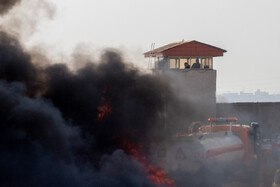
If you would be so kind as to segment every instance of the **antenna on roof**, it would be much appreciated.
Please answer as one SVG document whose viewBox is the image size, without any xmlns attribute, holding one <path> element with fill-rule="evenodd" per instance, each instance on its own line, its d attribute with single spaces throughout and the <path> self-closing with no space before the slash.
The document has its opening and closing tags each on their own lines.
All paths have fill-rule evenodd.
<svg viewBox="0 0 280 187">
<path fill-rule="evenodd" d="M 150 56 L 149 57 L 148 68 L 151 69 L 152 65 L 152 60 L 153 52 L 155 47 L 155 43 L 152 43 L 151 45 Z"/>
</svg>

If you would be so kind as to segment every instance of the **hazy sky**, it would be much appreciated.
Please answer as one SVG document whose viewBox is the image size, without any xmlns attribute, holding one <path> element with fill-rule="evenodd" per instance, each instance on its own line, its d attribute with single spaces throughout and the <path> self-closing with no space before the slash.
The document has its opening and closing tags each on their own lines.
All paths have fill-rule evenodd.
<svg viewBox="0 0 280 187">
<path fill-rule="evenodd" d="M 246 91 L 252 92 L 258 89 L 272 93 L 280 93 L 280 63 L 279 59 L 280 43 L 280 0 L 274 0 L 117 0 L 51 0 L 56 7 L 56 15 L 53 20 L 49 21 L 40 27 L 30 40 L 39 42 L 43 41 L 48 45 L 54 45 L 62 51 L 71 51 L 79 43 L 100 48 L 105 47 L 114 47 L 129 51 L 129 57 L 139 64 L 145 62 L 142 53 L 148 51 L 152 42 L 155 42 L 157 47 L 176 41 L 187 40 L 196 40 L 228 50 L 224 57 L 214 58 L 214 67 L 217 71 L 217 93 Z"/>
</svg>

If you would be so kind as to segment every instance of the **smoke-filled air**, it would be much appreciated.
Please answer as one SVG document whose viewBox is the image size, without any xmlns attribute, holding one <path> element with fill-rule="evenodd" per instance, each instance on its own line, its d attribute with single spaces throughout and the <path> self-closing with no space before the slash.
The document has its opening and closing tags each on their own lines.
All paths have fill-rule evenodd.
<svg viewBox="0 0 280 187">
<path fill-rule="evenodd" d="M 223 56 L 226 50 L 194 40 L 177 42 L 144 53 L 154 67 L 153 71 L 143 71 L 135 66 L 136 62 L 129 62 L 121 49 L 107 48 L 84 54 L 87 44 L 82 46 L 81 51 L 78 47 L 69 54 L 63 53 L 63 63 L 57 60 L 56 55 L 42 43 L 33 44 L 29 36 L 37 32 L 38 24 L 43 18 L 52 19 L 56 11 L 55 6 L 46 0 L 0 0 L 0 171 L 0 186 L 10 187 L 79 186 L 84 187 L 93 186 L 174 187 L 188 186 L 192 187 L 265 186 L 274 180 L 275 184 L 280 181 L 279 159 L 280 151 L 280 135 L 272 140 L 262 138 L 273 131 L 257 122 L 260 110 L 254 109 L 255 114 L 238 109 L 234 110 L 227 106 L 216 104 L 216 71 L 213 67 L 213 57 Z M 27 6 L 29 9 L 25 17 L 21 14 Z M 240 123 L 235 115 L 242 112 Z M 159 52 L 165 48 L 170 53 Z M 219 113 L 225 117 L 215 116 Z M 276 127 L 275 133 L 280 129 Z M 152 51 L 157 51 L 156 56 Z"/>
<path fill-rule="evenodd" d="M 21 1 L 22 0 L 1 0 L 0 3 L 0 15 L 2 15 L 6 13 L 15 5 Z"/>
<path fill-rule="evenodd" d="M 115 51 L 105 51 L 98 63 L 88 63 L 80 69 L 70 70 L 66 64 L 56 64 L 40 66 L 40 62 L 33 62 L 32 57 L 21 45 L 16 38 L 2 31 L 0 35 L 0 69 L 1 137 L 0 144 L 1 154 L 0 158 L 1 173 L 0 182 L 5 186 L 96 186 L 147 186 L 172 184 L 172 180 L 166 178 L 165 174 L 157 174 L 158 166 L 152 166 L 144 157 L 151 142 L 157 143 L 164 140 L 164 125 L 162 113 L 165 105 L 164 100 L 172 95 L 166 82 L 153 76 L 141 73 L 130 65 L 124 63 L 120 54 Z"/>
<path fill-rule="evenodd" d="M 31 52 L 25 49 L 17 37 L 6 31 L 3 27 L 0 36 L 0 102 L 1 106 L 0 165 L 1 169 L 0 180 L 1 186 L 162 186 L 175 184 L 172 180 L 168 179 L 162 168 L 153 165 L 146 159 L 147 149 L 151 142 L 157 142 L 163 139 L 164 132 L 162 111 L 164 110 L 164 100 L 170 93 L 168 84 L 164 81 L 147 74 L 143 74 L 123 61 L 121 53 L 116 50 L 104 50 L 99 62 L 94 63 L 90 61 L 78 69 L 70 70 L 66 63 L 62 64 L 53 63 L 49 64 L 43 63 L 43 59 L 47 59 L 43 53 L 34 57 Z M 0 1 L 0 14 L 5 14 L 20 1 L 5 1 Z M 75 63 L 79 64 L 79 58 L 75 58 Z"/>
</svg>

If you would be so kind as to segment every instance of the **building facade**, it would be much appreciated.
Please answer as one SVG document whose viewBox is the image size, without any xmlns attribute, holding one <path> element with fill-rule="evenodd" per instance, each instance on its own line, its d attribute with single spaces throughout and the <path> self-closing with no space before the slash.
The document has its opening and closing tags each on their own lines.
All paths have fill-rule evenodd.
<svg viewBox="0 0 280 187">
<path fill-rule="evenodd" d="M 153 63 L 153 72 L 157 75 L 164 75 L 169 79 L 175 94 L 181 99 L 189 103 L 193 116 L 197 116 L 198 120 L 205 120 L 212 116 L 216 116 L 216 70 L 213 69 L 213 58 L 221 56 L 226 52 L 226 50 L 207 44 L 193 40 L 191 41 L 185 41 L 172 43 L 152 50 L 144 53 L 144 57 L 152 59 L 149 61 Z"/>
</svg>

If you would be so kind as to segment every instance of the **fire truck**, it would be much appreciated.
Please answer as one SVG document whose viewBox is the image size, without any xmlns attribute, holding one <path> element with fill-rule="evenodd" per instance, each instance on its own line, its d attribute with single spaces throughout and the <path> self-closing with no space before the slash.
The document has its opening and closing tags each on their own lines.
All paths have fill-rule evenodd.
<svg viewBox="0 0 280 187">
<path fill-rule="evenodd" d="M 259 125 L 257 122 L 253 122 L 249 125 L 238 124 L 236 117 L 223 117 L 219 118 L 208 118 L 208 125 L 203 125 L 199 127 L 197 132 L 193 133 L 187 133 L 177 134 L 176 137 L 165 146 L 164 155 L 162 152 L 159 157 L 162 166 L 167 173 L 183 173 L 194 174 L 206 170 L 207 167 L 210 172 L 214 172 L 216 168 L 224 168 L 221 170 L 226 171 L 225 168 L 231 168 L 248 172 L 248 168 L 255 168 L 257 162 L 261 157 L 261 137 Z"/>
<path fill-rule="evenodd" d="M 191 172 L 195 172 L 203 166 L 214 164 L 232 162 L 230 163 L 238 162 L 249 166 L 254 159 L 260 159 L 261 141 L 259 123 L 253 122 L 249 125 L 237 124 L 237 118 L 233 117 L 228 117 L 226 118 L 209 118 L 208 120 L 210 124 L 199 127 L 198 132 L 189 134 L 190 133 L 177 134 L 175 139 L 167 147 L 165 161 L 165 167 L 167 171 L 173 171 L 178 170 Z"/>
</svg>

